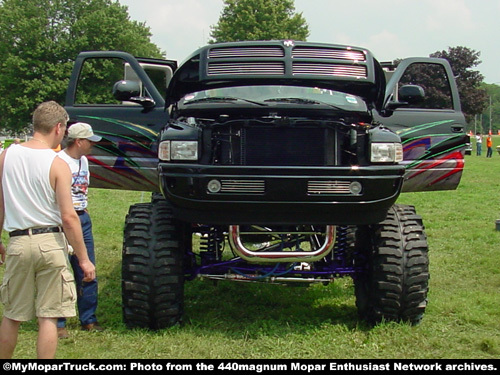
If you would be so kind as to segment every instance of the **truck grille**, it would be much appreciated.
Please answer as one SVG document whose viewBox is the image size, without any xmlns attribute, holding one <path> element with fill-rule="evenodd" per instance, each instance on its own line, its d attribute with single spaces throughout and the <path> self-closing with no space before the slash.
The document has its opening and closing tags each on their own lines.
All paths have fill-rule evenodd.
<svg viewBox="0 0 500 375">
<path fill-rule="evenodd" d="M 231 62 L 225 63 L 209 63 L 207 72 L 209 76 L 224 75 L 237 75 L 241 76 L 250 75 L 285 75 L 285 65 L 280 62 L 265 62 L 247 63 L 239 62 L 237 63 Z M 316 75 L 325 76 L 348 77 L 366 78 L 367 74 L 366 67 L 363 66 L 336 64 L 304 63 L 296 62 L 293 65 L 292 75 Z"/>
<path fill-rule="evenodd" d="M 257 47 L 234 47 L 214 48 L 209 50 L 208 55 L 209 61 L 207 71 L 208 76 L 231 75 L 247 76 L 252 75 L 287 75 L 286 68 L 283 61 L 267 61 L 271 59 L 279 59 L 285 57 L 285 50 L 278 46 L 261 46 Z M 367 78 L 367 71 L 365 66 L 353 65 L 357 62 L 363 62 L 367 60 L 363 51 L 358 51 L 347 49 L 296 46 L 291 51 L 291 56 L 295 61 L 293 65 L 292 75 L 314 75 L 340 77 L 350 77 Z M 337 60 L 337 63 L 313 62 L 304 62 L 305 59 Z M 237 59 L 250 59 L 260 59 L 252 62 Z M 223 61 L 223 59 L 236 59 L 231 61 Z"/>
<path fill-rule="evenodd" d="M 325 153 L 327 134 L 327 130 L 319 128 L 310 128 L 252 127 L 242 129 L 241 151 L 242 161 L 242 165 L 297 166 L 318 166 L 325 165 L 327 159 Z"/>
<path fill-rule="evenodd" d="M 246 58 L 265 57 L 278 58 L 286 56 L 283 48 L 278 46 L 239 47 L 233 47 L 213 48 L 209 50 L 208 59 L 236 58 Z M 331 59 L 341 60 L 362 61 L 366 61 L 366 55 L 361 51 L 348 49 L 309 47 L 296 46 L 292 50 L 292 58 L 308 58 Z"/>
</svg>

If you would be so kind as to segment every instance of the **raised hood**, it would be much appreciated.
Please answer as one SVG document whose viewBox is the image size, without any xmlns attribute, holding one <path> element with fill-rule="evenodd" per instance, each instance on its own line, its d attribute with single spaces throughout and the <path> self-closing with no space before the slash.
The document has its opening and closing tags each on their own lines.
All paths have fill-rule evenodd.
<svg viewBox="0 0 500 375">
<path fill-rule="evenodd" d="M 369 104 L 378 109 L 382 106 L 385 88 L 385 80 L 383 72 L 379 64 L 368 50 L 356 47 L 337 45 L 289 41 L 248 41 L 208 45 L 198 50 L 183 62 L 172 78 L 167 91 L 167 105 L 175 103 L 188 93 L 222 87 L 252 85 L 290 85 L 325 88 L 344 92 L 362 97 Z"/>
</svg>

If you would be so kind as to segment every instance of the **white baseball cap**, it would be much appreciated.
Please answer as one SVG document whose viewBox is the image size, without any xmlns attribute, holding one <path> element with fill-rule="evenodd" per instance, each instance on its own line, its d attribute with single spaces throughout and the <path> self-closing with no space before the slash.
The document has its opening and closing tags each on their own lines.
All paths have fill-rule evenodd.
<svg viewBox="0 0 500 375">
<path fill-rule="evenodd" d="M 95 135 L 90 125 L 86 123 L 81 122 L 77 122 L 68 127 L 68 138 L 77 139 L 87 139 L 93 142 L 97 142 L 101 141 L 102 137 Z"/>
</svg>

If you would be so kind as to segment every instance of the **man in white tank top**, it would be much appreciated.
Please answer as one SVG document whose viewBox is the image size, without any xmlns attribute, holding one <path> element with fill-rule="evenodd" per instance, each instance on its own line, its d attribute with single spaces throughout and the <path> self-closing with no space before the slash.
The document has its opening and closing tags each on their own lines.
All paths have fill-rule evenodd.
<svg viewBox="0 0 500 375">
<path fill-rule="evenodd" d="M 73 247 L 86 281 L 95 280 L 95 268 L 88 257 L 78 216 L 74 210 L 71 195 L 71 173 L 67 164 L 52 150 L 60 144 L 65 133 L 68 116 L 63 107 L 52 101 L 40 104 L 33 114 L 34 135 L 31 140 L 20 145 L 12 145 L 0 155 L 0 225 L 9 233 L 10 239 L 7 249 L 0 242 L 0 263 L 6 266 L 0 292 L 1 301 L 4 305 L 4 314 L 0 327 L 0 358 L 11 358 L 17 343 L 18 330 L 21 322 L 37 317 L 39 326 L 37 345 L 37 358 L 55 358 L 57 346 L 57 318 L 75 316 L 75 288 L 73 276 L 68 267 L 66 238 Z"/>
</svg>

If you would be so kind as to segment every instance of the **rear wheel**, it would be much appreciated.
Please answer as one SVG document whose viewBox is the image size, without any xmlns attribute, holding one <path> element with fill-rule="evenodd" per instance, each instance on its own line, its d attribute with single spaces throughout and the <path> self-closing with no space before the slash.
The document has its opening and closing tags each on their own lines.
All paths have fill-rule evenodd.
<svg viewBox="0 0 500 375">
<path fill-rule="evenodd" d="M 131 206 L 125 222 L 122 265 L 122 297 L 124 321 L 129 328 L 139 327 L 153 329 L 160 329 L 174 325 L 181 321 L 183 313 L 184 277 L 183 263 L 184 253 L 181 228 L 177 221 L 173 219 L 171 209 L 167 201 L 156 201 L 152 203 L 136 204 Z"/>
<path fill-rule="evenodd" d="M 355 278 L 356 303 L 360 317 L 373 324 L 383 321 L 407 321 L 413 324 L 419 323 L 423 316 L 427 303 L 428 282 L 429 278 L 428 263 L 428 246 L 421 217 L 417 215 L 413 206 L 394 205 L 389 211 L 385 220 L 375 225 L 358 228 L 357 242 L 365 247 L 360 256 L 365 258 L 362 262 L 366 267 L 366 271 L 362 274 Z"/>
</svg>

